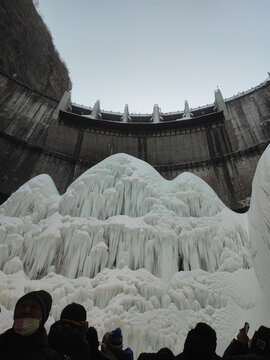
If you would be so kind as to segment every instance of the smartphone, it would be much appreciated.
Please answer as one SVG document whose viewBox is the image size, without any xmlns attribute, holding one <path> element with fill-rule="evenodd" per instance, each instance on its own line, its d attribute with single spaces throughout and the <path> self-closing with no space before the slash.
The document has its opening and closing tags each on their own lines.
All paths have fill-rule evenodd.
<svg viewBox="0 0 270 360">
<path fill-rule="evenodd" d="M 248 322 L 245 322 L 244 326 L 244 330 L 247 336 L 249 330 L 249 326 L 250 327 Z"/>
</svg>

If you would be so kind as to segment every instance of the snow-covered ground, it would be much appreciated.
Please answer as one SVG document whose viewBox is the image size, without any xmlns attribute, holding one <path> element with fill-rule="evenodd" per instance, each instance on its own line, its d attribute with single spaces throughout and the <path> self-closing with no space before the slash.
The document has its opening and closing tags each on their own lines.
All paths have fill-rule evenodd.
<svg viewBox="0 0 270 360">
<path fill-rule="evenodd" d="M 61 197 L 49 175 L 41 175 L 29 181 L 14 193 L 0 208 L 0 333 L 11 326 L 14 306 L 18 298 L 28 291 L 42 289 L 49 291 L 53 298 L 53 306 L 47 328 L 58 318 L 64 306 L 74 301 L 83 304 L 87 310 L 89 323 L 96 327 L 100 338 L 107 331 L 121 326 L 124 336 L 124 346 L 129 346 L 135 351 L 135 358 L 143 351 L 155 351 L 167 345 L 175 354 L 181 352 L 187 332 L 200 321 L 205 321 L 216 330 L 218 338 L 218 354 L 222 352 L 246 320 L 251 324 L 250 334 L 261 324 L 270 326 L 269 304 L 270 300 L 270 146 L 259 161 L 253 184 L 250 210 L 245 214 L 237 214 L 228 209 L 204 181 L 190 173 L 184 173 L 171 181 L 164 180 L 149 164 L 125 154 L 115 154 L 82 174 Z"/>
</svg>

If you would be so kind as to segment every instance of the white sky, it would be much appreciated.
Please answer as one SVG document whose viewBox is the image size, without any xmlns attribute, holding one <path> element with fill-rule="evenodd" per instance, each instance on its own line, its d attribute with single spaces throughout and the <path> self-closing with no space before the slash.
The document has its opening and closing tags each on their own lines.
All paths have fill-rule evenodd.
<svg viewBox="0 0 270 360">
<path fill-rule="evenodd" d="M 68 68 L 73 85 L 72 102 L 92 107 L 98 98 L 101 102 L 101 109 L 123 112 L 125 104 L 128 103 L 130 112 L 151 113 L 154 104 L 158 104 L 163 112 L 182 110 L 187 99 L 191 108 L 214 102 L 214 91 L 218 86 L 226 98 L 257 85 L 266 79 L 270 70 L 270 20 L 270 0 L 56 0 L 39 0 L 39 11 L 52 34 L 55 45 Z"/>
</svg>

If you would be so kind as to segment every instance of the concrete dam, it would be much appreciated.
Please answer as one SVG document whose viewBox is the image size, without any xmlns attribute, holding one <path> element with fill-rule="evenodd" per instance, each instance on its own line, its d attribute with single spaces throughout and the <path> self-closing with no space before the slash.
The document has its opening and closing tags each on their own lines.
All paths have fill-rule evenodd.
<svg viewBox="0 0 270 360">
<path fill-rule="evenodd" d="M 99 100 L 90 108 L 71 103 L 71 92 L 64 92 L 62 98 L 55 98 L 15 79 L 4 71 L 0 72 L 0 197 L 2 203 L 23 184 L 33 177 L 45 173 L 51 176 L 60 193 L 64 193 L 68 186 L 82 173 L 107 157 L 116 153 L 126 153 L 148 162 L 166 179 L 172 179 L 184 171 L 191 172 L 205 180 L 214 190 L 226 205 L 236 211 L 243 212 L 248 208 L 253 176 L 260 156 L 269 143 L 270 135 L 270 77 L 254 88 L 224 100 L 219 89 L 215 91 L 212 104 L 192 109 L 185 102 L 185 108 L 182 112 L 161 113 L 158 105 L 154 105 L 153 114 L 130 114 L 127 105 L 122 113 L 100 110 Z"/>
</svg>

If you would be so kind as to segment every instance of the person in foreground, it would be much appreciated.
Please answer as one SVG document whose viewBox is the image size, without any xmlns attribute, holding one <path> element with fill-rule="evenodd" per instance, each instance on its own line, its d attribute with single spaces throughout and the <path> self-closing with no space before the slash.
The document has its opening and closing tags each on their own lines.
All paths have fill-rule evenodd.
<svg viewBox="0 0 270 360">
<path fill-rule="evenodd" d="M 171 350 L 165 347 L 166 348 L 162 348 L 156 353 L 141 353 L 138 358 L 138 360 L 173 360 L 175 359 L 174 355 Z"/>
<path fill-rule="evenodd" d="M 185 341 L 184 345 L 184 349 L 182 353 L 178 354 L 175 358 L 175 360 L 196 360 L 194 359 L 203 360 L 215 360 L 222 359 L 214 352 L 216 351 L 217 339 L 215 330 L 206 323 L 199 322 L 194 329 L 190 330 Z"/>
<path fill-rule="evenodd" d="M 249 338 L 244 328 L 240 329 L 236 339 L 233 339 L 228 347 L 223 354 L 223 358 L 235 360 L 239 360 L 243 359 L 250 360 L 263 360 L 270 359 L 270 329 L 264 326 L 260 326 L 260 327 L 254 334 L 251 340 Z"/>
<path fill-rule="evenodd" d="M 0 336 L 0 354 L 1 360 L 50 360 L 60 360 L 60 355 L 49 347 L 46 330 L 45 330 L 44 325 L 48 318 L 52 303 L 52 299 L 50 294 L 43 290 L 29 292 L 22 297 L 16 302 L 14 313 L 14 322 L 13 326 Z"/>
<path fill-rule="evenodd" d="M 104 360 L 104 356 L 103 355 L 99 349 L 99 343 L 97 330 L 94 327 L 90 326 L 87 333 L 87 340 L 90 345 L 91 355 L 90 353 L 91 360 Z"/>
<path fill-rule="evenodd" d="M 60 320 L 56 321 L 51 327 L 49 332 L 48 339 L 50 346 L 61 354 L 62 358 L 68 358 L 72 360 L 90 360 L 90 345 L 87 339 L 88 326 L 88 322 L 86 321 L 87 315 L 85 308 L 81 304 L 73 303 L 66 306 L 62 311 L 60 316 Z"/>
<path fill-rule="evenodd" d="M 116 329 L 110 332 L 105 333 L 102 340 L 101 349 L 105 359 L 114 360 L 133 360 L 133 352 L 129 347 L 124 350 L 123 349 L 123 338 L 122 333 L 120 328 L 116 328 Z"/>
</svg>

